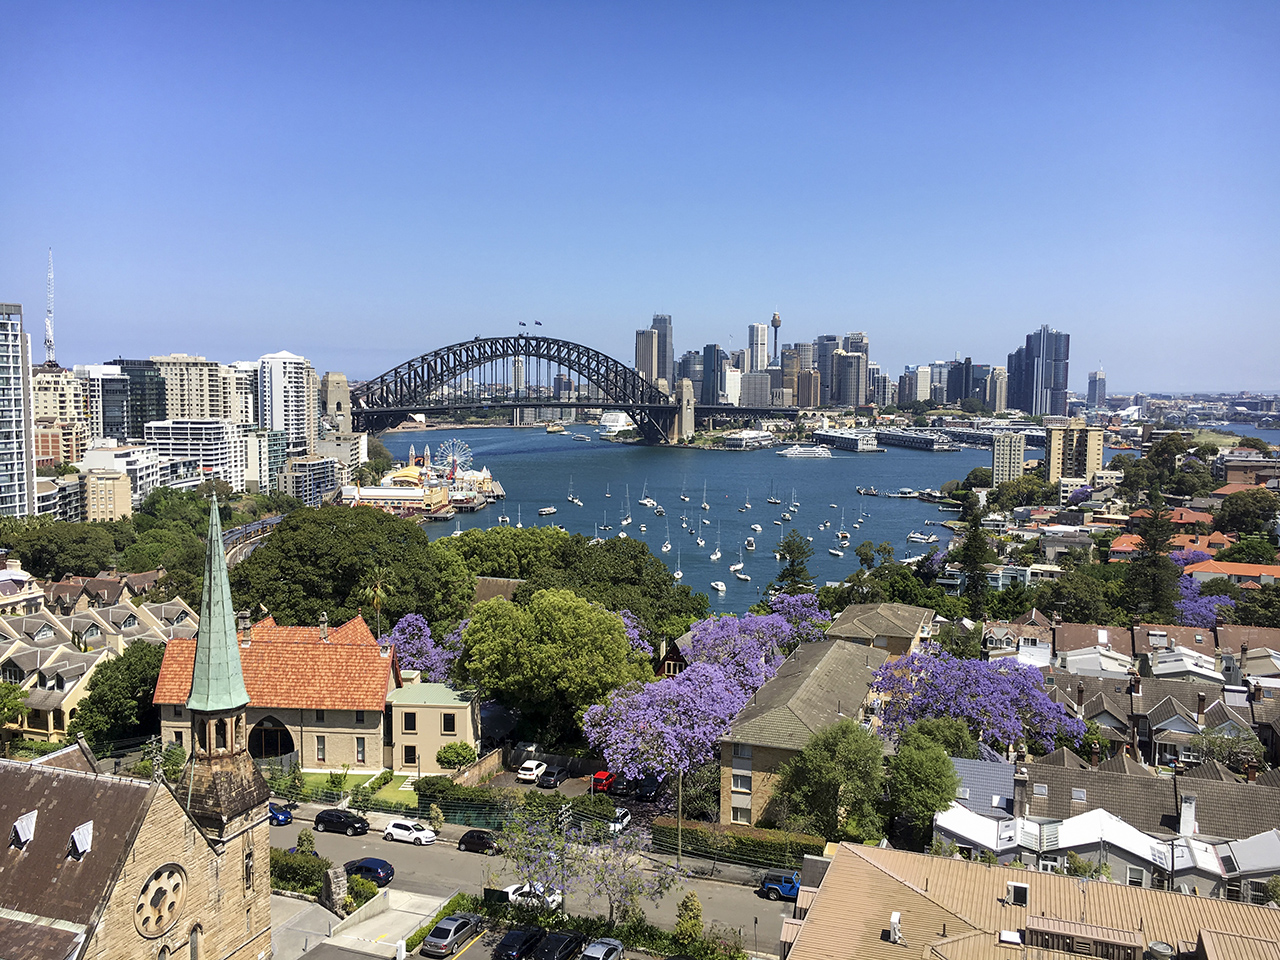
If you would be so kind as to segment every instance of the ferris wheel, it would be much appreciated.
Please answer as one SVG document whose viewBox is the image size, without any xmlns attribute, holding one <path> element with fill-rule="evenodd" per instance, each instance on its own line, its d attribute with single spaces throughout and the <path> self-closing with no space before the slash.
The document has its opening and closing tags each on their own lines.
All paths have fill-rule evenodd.
<svg viewBox="0 0 1280 960">
<path fill-rule="evenodd" d="M 436 467 L 454 473 L 460 470 L 466 470 L 470 468 L 472 463 L 472 455 L 470 447 L 462 440 L 450 439 L 439 444 L 435 452 L 434 461 Z"/>
</svg>

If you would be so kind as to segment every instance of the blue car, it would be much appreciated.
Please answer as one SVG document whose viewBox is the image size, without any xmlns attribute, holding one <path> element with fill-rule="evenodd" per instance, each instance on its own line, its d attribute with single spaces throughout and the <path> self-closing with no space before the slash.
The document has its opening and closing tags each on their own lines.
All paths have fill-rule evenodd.
<svg viewBox="0 0 1280 960">
<path fill-rule="evenodd" d="M 394 868 L 388 861 L 378 858 L 367 857 L 347 862 L 343 866 L 348 877 L 358 876 L 375 883 L 378 887 L 382 887 L 391 882 L 394 877 Z"/>
<path fill-rule="evenodd" d="M 293 822 L 293 816 L 287 809 L 272 802 L 269 805 L 269 824 L 275 826 L 281 826 L 289 824 Z"/>
<path fill-rule="evenodd" d="M 769 870 L 764 875 L 760 889 L 761 894 L 774 901 L 785 899 L 793 901 L 797 899 L 800 886 L 800 874 L 795 871 Z"/>
</svg>

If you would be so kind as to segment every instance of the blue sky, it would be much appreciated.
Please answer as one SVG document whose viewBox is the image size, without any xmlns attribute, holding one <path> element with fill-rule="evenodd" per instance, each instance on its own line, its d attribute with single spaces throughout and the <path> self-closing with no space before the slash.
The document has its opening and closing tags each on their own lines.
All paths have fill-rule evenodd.
<svg viewBox="0 0 1280 960">
<path fill-rule="evenodd" d="M 1280 389 L 1280 5 L 1239 3 L 437 4 L 101 4 L 0 2 L 6 57 L 0 95 L 7 144 L 0 154 L 0 300 L 23 302 L 35 341 L 41 340 L 46 248 L 55 250 L 59 360 L 66 364 L 180 351 L 231 361 L 287 348 L 355 378 L 374 375 L 411 356 L 472 336 L 515 332 L 520 318 L 631 361 L 634 333 L 657 311 L 673 315 L 679 352 L 712 341 L 742 347 L 747 325 L 782 311 L 783 341 L 863 329 L 885 371 L 957 354 L 997 364 L 1042 322 L 1072 333 L 1072 388 L 1102 361 L 1112 390 Z"/>
</svg>

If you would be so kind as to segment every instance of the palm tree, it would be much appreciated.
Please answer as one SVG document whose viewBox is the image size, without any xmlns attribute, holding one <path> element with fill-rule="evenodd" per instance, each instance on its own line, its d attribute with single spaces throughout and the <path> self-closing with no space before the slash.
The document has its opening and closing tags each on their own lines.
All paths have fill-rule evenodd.
<svg viewBox="0 0 1280 960">
<path fill-rule="evenodd" d="M 375 608 L 378 640 L 381 640 L 381 608 L 384 602 L 394 595 L 396 588 L 393 571 L 388 566 L 380 564 L 373 567 L 365 576 L 362 586 L 361 595 L 363 601 L 372 604 Z"/>
</svg>

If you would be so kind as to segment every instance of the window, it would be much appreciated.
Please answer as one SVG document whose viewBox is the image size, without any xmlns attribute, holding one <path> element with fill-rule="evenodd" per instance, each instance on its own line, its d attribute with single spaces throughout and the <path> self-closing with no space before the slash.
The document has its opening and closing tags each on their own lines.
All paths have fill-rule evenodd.
<svg viewBox="0 0 1280 960">
<path fill-rule="evenodd" d="M 405 712 L 403 716 L 404 732 L 412 732 L 416 731 L 416 712 Z"/>
<path fill-rule="evenodd" d="M 325 736 L 316 736 L 316 759 L 321 762 L 325 761 L 326 757 L 326 751 Z"/>
<path fill-rule="evenodd" d="M 970 798 L 970 792 L 969 788 L 963 787 L 956 787 L 956 799 L 962 800 Z"/>
<path fill-rule="evenodd" d="M 191 930 L 189 942 L 189 956 L 190 960 L 200 960 L 201 952 L 202 928 L 197 925 Z"/>
<path fill-rule="evenodd" d="M 315 722 L 320 723 L 325 722 L 325 711 L 322 709 L 316 709 L 315 712 Z"/>
<path fill-rule="evenodd" d="M 1140 867 L 1129 867 L 1127 871 L 1127 881 L 1128 885 L 1133 886 L 1140 887 L 1144 886 L 1145 878 L 1145 871 Z"/>
<path fill-rule="evenodd" d="M 1227 880 L 1225 888 L 1225 899 L 1238 902 L 1242 900 L 1242 881 L 1238 878 Z"/>
<path fill-rule="evenodd" d="M 64 722 L 64 715 L 62 709 L 55 709 L 53 712 L 53 722 L 55 730 L 63 730 L 65 725 Z"/>
<path fill-rule="evenodd" d="M 752 749 L 750 745 L 746 744 L 733 743 L 733 758 L 751 759 L 752 755 Z"/>
<path fill-rule="evenodd" d="M 244 853 L 244 886 L 246 890 L 252 890 L 254 885 L 254 851 L 251 849 Z"/>
<path fill-rule="evenodd" d="M 750 793 L 752 788 L 752 777 L 748 774 L 732 774 L 732 791 Z"/>
<path fill-rule="evenodd" d="M 1029 899 L 1029 885 L 1021 883 L 1007 882 L 1007 895 L 1006 899 L 1015 906 L 1024 907 L 1028 905 Z"/>
<path fill-rule="evenodd" d="M 183 744 L 183 731 L 175 731 L 174 736 L 174 743 L 180 746 L 184 745 Z"/>
<path fill-rule="evenodd" d="M 355 724 L 365 724 L 365 710 L 355 710 Z"/>
<path fill-rule="evenodd" d="M 365 738 L 359 736 L 356 740 L 356 762 L 360 764 L 365 764 Z"/>
<path fill-rule="evenodd" d="M 664 662 L 663 667 L 664 676 L 677 676 L 681 671 L 680 665 L 673 661 L 669 660 Z"/>
<path fill-rule="evenodd" d="M 452 713 L 444 713 L 441 715 L 442 721 L 442 733 L 446 735 L 456 735 L 456 714 Z"/>
<path fill-rule="evenodd" d="M 751 812 L 749 807 L 732 807 L 732 822 L 737 823 L 750 824 L 751 820 Z"/>
<path fill-rule="evenodd" d="M 1264 881 L 1250 881 L 1250 902 L 1255 905 L 1265 906 L 1271 899 L 1267 889 L 1267 883 Z"/>
<path fill-rule="evenodd" d="M 409 767 L 414 766 L 418 763 L 416 746 L 410 745 L 405 745 L 404 750 L 404 766 Z"/>
<path fill-rule="evenodd" d="M 1051 873 L 1061 868 L 1061 861 L 1059 857 L 1055 856 L 1042 856 L 1039 861 L 1038 868 L 1040 872 Z"/>
<path fill-rule="evenodd" d="M 1071 800 L 1074 802 L 1084 802 L 1086 799 L 1086 788 L 1071 788 Z"/>
<path fill-rule="evenodd" d="M 251 909 L 246 909 L 245 915 L 246 927 L 246 935 L 252 935 L 252 928 Z"/>
<path fill-rule="evenodd" d="M 1041 797 L 1048 798 L 1048 785 L 1038 783 L 1033 785 L 1033 795 L 1036 797 Z"/>
<path fill-rule="evenodd" d="M 183 707 L 179 705 L 174 705 L 172 709 L 173 713 L 173 717 L 176 719 L 181 719 L 183 716 Z"/>
</svg>

